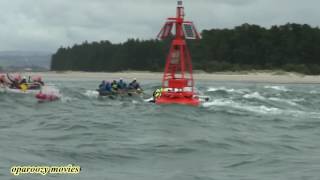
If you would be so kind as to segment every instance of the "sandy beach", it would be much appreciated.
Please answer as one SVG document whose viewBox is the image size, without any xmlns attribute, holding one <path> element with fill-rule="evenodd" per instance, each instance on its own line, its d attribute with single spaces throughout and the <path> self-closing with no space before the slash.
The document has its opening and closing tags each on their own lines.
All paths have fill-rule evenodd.
<svg viewBox="0 0 320 180">
<path fill-rule="evenodd" d="M 320 76 L 315 76 L 303 75 L 294 73 L 278 72 L 233 72 L 211 73 L 206 73 L 198 72 L 194 74 L 195 80 L 216 81 L 241 82 L 264 83 L 279 83 L 316 84 L 320 83 Z M 72 71 L 62 72 L 56 72 L 50 71 L 52 72 L 30 73 L 24 73 L 27 75 L 38 75 L 42 76 L 46 80 L 78 80 L 91 81 L 95 80 L 99 81 L 104 79 L 107 80 L 117 79 L 121 78 L 129 80 L 136 78 L 141 81 L 146 80 L 157 80 L 161 81 L 162 77 L 162 73 L 146 72 L 132 72 L 134 71 L 126 72 L 107 73 L 101 72 L 76 72 Z"/>
</svg>

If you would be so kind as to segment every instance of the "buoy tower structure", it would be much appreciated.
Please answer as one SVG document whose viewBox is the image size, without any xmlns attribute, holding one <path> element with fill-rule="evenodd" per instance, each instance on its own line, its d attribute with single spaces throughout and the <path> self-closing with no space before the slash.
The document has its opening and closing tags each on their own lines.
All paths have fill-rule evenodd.
<svg viewBox="0 0 320 180">
<path fill-rule="evenodd" d="M 200 104 L 199 97 L 196 95 L 194 86 L 195 84 L 193 77 L 193 71 L 191 57 L 189 50 L 187 46 L 186 39 L 200 39 L 200 36 L 195 27 L 192 21 L 185 21 L 184 18 L 185 15 L 184 12 L 183 2 L 180 0 L 178 1 L 177 12 L 176 17 L 168 18 L 165 24 L 158 35 L 158 39 L 164 40 L 169 37 L 173 37 L 170 48 L 169 53 L 166 60 L 165 68 L 162 81 L 162 89 L 161 96 L 156 99 L 156 104 L 178 104 L 198 106 Z"/>
</svg>

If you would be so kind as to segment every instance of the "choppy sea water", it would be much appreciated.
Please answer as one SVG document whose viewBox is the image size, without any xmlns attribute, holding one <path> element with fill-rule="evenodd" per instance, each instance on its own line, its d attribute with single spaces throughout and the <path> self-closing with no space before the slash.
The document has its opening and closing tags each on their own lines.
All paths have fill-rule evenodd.
<svg viewBox="0 0 320 180">
<path fill-rule="evenodd" d="M 48 103 L 38 103 L 33 96 L 0 93 L 0 179 L 39 179 L 142 180 L 251 180 L 262 180 L 279 179 L 283 180 L 320 179 L 320 85 L 310 84 L 275 84 L 197 81 L 197 87 L 201 94 L 210 96 L 211 100 L 198 108 L 178 105 L 160 106 L 144 102 L 142 98 L 97 98 L 93 92 L 99 81 L 80 81 L 51 81 L 62 92 L 62 99 L 56 102 Z M 10 174 L 10 167 L 14 165 L 34 165 L 59 166 L 72 164 L 81 166 L 81 172 L 76 175 L 23 175 L 15 177 Z M 147 81 L 142 83 L 148 95 L 159 83 L 151 81 Z"/>
</svg>

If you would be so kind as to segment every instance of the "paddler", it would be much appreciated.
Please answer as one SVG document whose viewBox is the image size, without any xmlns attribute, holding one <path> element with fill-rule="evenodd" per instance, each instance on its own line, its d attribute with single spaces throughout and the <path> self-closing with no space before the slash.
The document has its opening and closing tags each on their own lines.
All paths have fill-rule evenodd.
<svg viewBox="0 0 320 180">
<path fill-rule="evenodd" d="M 23 90 L 21 91 L 26 91 L 28 88 L 27 80 L 25 76 L 24 76 L 20 82 L 19 85 L 19 89 Z"/>
<path fill-rule="evenodd" d="M 162 91 L 163 93 L 163 88 L 159 88 L 155 90 L 153 94 L 154 99 L 159 99 L 157 98 L 161 97 Z"/>
<path fill-rule="evenodd" d="M 20 82 L 21 78 L 20 75 L 15 75 L 12 79 L 8 73 L 7 76 L 7 77 L 10 82 L 11 83 L 7 83 L 9 84 L 9 88 L 14 89 L 20 89 Z"/>
<path fill-rule="evenodd" d="M 27 80 L 25 76 L 24 76 L 20 82 L 20 85 L 25 84 L 27 84 Z"/>
<path fill-rule="evenodd" d="M 138 83 L 136 78 L 132 79 L 134 80 L 129 84 L 129 89 L 140 90 L 141 90 L 140 84 Z"/>
<path fill-rule="evenodd" d="M 117 91 L 118 89 L 118 84 L 116 80 L 113 80 L 113 82 L 111 84 L 112 91 Z"/>
<path fill-rule="evenodd" d="M 1 76 L 0 74 L 0 84 L 5 84 L 6 82 L 5 77 L 6 76 L 2 74 Z"/>
<path fill-rule="evenodd" d="M 120 78 L 120 79 L 117 85 L 118 85 L 118 89 L 123 90 L 125 90 L 127 88 L 127 84 L 124 82 L 122 78 Z"/>
<path fill-rule="evenodd" d="M 150 102 L 155 103 L 156 101 L 156 99 L 160 98 L 162 94 L 163 90 L 163 88 L 160 88 L 156 89 L 153 93 L 153 100 L 149 101 Z"/>
<path fill-rule="evenodd" d="M 10 83 L 7 82 L 5 75 L 1 74 L 3 75 L 0 75 L 0 86 L 3 87 L 8 86 Z"/>
<path fill-rule="evenodd" d="M 103 80 L 99 86 L 99 91 L 104 91 L 106 84 L 105 80 Z"/>
<path fill-rule="evenodd" d="M 107 81 L 105 84 L 105 91 L 111 92 L 112 90 L 111 83 Z"/>
</svg>

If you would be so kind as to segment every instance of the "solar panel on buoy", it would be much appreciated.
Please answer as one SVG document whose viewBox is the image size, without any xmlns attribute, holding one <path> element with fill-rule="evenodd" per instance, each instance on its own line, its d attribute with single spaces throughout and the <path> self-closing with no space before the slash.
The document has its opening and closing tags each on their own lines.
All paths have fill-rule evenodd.
<svg viewBox="0 0 320 180">
<path fill-rule="evenodd" d="M 183 28 L 184 34 L 186 39 L 196 39 L 196 33 L 192 24 L 186 23 L 183 24 Z"/>
</svg>

